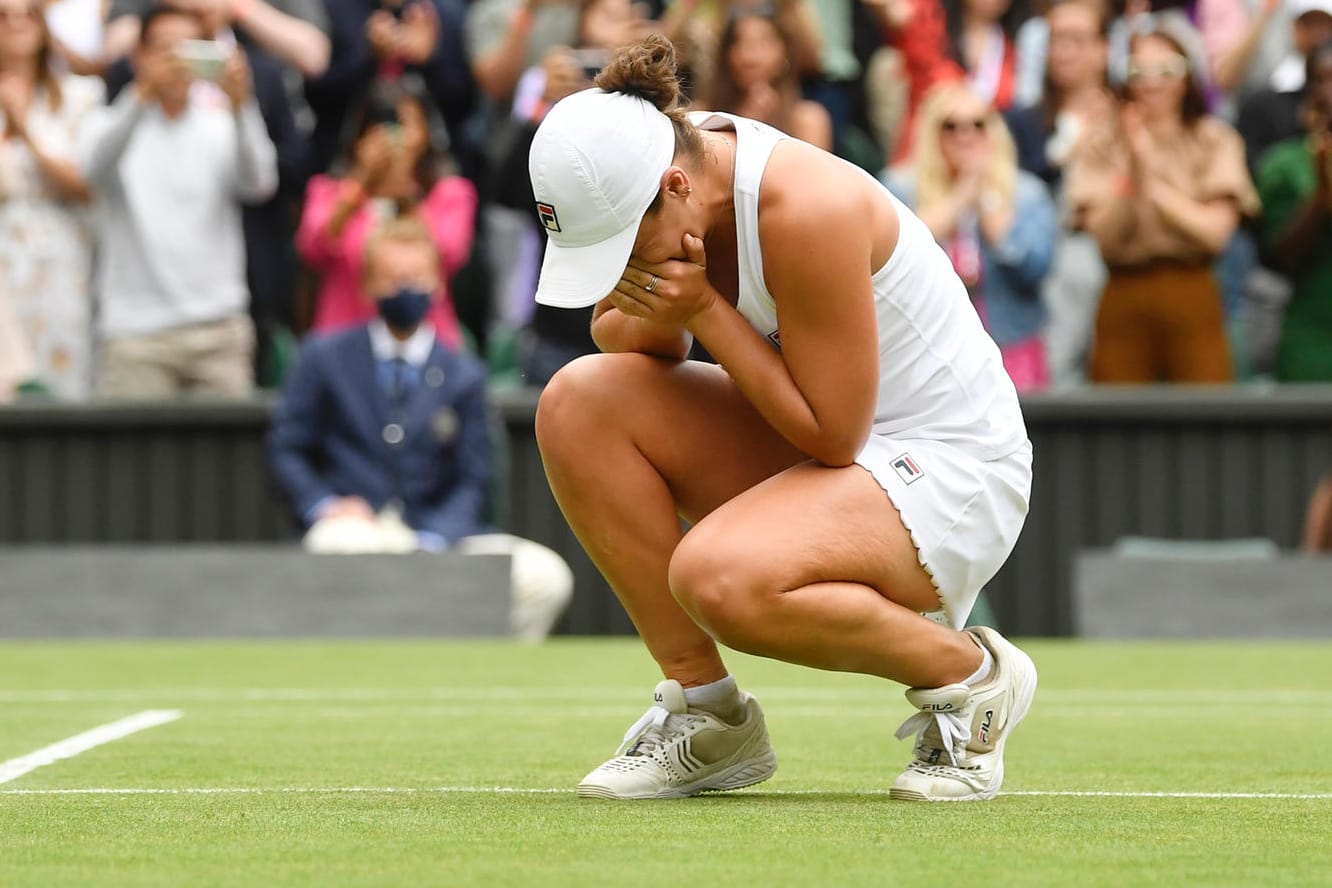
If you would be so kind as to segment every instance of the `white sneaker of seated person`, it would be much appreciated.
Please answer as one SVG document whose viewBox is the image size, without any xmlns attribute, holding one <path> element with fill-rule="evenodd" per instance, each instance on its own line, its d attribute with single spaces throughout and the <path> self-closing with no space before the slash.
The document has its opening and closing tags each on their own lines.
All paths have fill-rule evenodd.
<svg viewBox="0 0 1332 888">
<path fill-rule="evenodd" d="M 959 683 L 931 689 L 907 689 L 906 698 L 921 711 L 907 719 L 896 733 L 899 740 L 915 732 L 914 760 L 889 788 L 890 798 L 919 801 L 970 801 L 994 798 L 1001 786 L 1004 773 L 1003 752 L 1009 735 L 1028 713 L 1037 685 L 1037 670 L 1029 657 L 991 628 L 979 627 L 968 630 L 993 656 L 991 673 L 973 686 Z"/>
<path fill-rule="evenodd" d="M 658 684 L 654 692 L 654 705 L 629 729 L 616 756 L 588 774 L 577 786 L 581 797 L 612 799 L 657 799 L 682 798 L 703 792 L 739 789 L 769 779 L 778 765 L 758 702 L 751 695 L 739 691 L 739 722 L 732 724 L 709 712 L 687 706 L 684 689 L 677 681 L 668 679 Z"/>
</svg>

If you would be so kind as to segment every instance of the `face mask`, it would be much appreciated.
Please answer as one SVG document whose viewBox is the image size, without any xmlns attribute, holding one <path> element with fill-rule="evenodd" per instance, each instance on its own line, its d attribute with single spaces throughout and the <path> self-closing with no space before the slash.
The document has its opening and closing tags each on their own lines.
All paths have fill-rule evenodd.
<svg viewBox="0 0 1332 888">
<path fill-rule="evenodd" d="M 431 293 L 407 286 L 398 289 L 393 296 L 379 300 L 377 304 L 378 313 L 386 323 L 398 330 L 411 330 L 417 326 L 429 309 L 431 302 Z"/>
</svg>

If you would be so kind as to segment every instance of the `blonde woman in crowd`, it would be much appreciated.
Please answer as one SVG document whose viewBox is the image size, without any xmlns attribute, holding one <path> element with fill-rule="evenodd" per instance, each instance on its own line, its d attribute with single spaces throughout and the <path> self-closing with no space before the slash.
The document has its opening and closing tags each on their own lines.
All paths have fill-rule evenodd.
<svg viewBox="0 0 1332 888">
<path fill-rule="evenodd" d="M 86 397 L 91 384 L 90 276 L 91 240 L 82 209 L 90 197 L 89 187 L 74 163 L 76 131 L 83 118 L 101 103 L 103 92 L 101 81 L 54 73 L 52 41 L 37 0 L 0 0 L 0 123 L 5 137 L 0 142 L 0 289 L 34 362 L 28 366 L 28 382 L 67 400 Z"/>
<path fill-rule="evenodd" d="M 1040 296 L 1042 281 L 1051 265 L 1058 224 L 1046 186 L 1036 177 L 1018 169 L 1013 141 L 998 113 L 961 81 L 937 86 L 925 100 L 918 122 L 914 156 L 910 174 L 889 174 L 888 183 L 918 214 L 948 255 L 957 274 L 965 284 L 988 332 L 999 344 L 1004 365 L 1019 391 L 1044 388 L 1050 381 L 1042 334 L 1047 315 Z"/>
<path fill-rule="evenodd" d="M 722 34 L 710 107 L 764 122 L 790 135 L 829 151 L 833 149 L 833 127 L 829 111 L 816 102 L 802 98 L 799 83 L 794 69 L 792 42 L 777 16 L 759 11 L 747 11 L 735 14 L 729 20 Z"/>
<path fill-rule="evenodd" d="M 1245 165 L 1243 141 L 1229 126 L 1207 113 L 1201 86 L 1188 54 L 1189 37 L 1181 21 L 1157 17 L 1132 37 L 1127 89 L 1119 109 L 1074 158 L 1067 172 L 1066 195 L 1075 223 L 1096 237 L 1108 268 L 1108 280 L 1098 313 L 1091 369 L 1092 381 L 1105 383 L 1190 382 L 1229 382 L 1233 375 L 1224 322 L 1222 301 L 1212 267 L 1245 216 L 1256 215 L 1260 204 Z"/>
</svg>

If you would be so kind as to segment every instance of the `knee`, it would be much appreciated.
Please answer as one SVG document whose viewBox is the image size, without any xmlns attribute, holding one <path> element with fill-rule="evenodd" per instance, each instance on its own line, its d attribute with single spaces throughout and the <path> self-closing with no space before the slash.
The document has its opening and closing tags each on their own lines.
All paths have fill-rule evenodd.
<svg viewBox="0 0 1332 888">
<path fill-rule="evenodd" d="M 535 415 L 535 434 L 543 453 L 576 436 L 599 400 L 605 384 L 597 355 L 588 355 L 576 359 L 556 372 L 542 390 Z"/>
<path fill-rule="evenodd" d="M 589 453 L 590 440 L 602 440 L 617 427 L 616 420 L 623 412 L 627 392 L 635 390 L 634 375 L 645 356 L 622 354 L 594 354 L 579 357 L 556 372 L 541 393 L 535 416 L 535 433 L 543 457 L 558 459 L 569 453 Z"/>
<path fill-rule="evenodd" d="M 688 532 L 677 547 L 669 564 L 668 581 L 672 595 L 697 624 L 719 642 L 742 652 L 757 652 L 764 587 L 751 562 L 722 539 L 704 529 L 696 528 Z"/>
</svg>

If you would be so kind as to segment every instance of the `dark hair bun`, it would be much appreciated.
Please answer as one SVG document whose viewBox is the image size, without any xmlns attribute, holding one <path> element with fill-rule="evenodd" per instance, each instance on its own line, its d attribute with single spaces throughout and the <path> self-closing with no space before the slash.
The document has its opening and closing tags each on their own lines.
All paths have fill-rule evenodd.
<svg viewBox="0 0 1332 888">
<path fill-rule="evenodd" d="M 620 49 L 595 79 L 594 85 L 604 91 L 622 93 L 640 98 L 652 104 L 663 113 L 669 113 L 681 107 L 683 98 L 678 72 L 676 51 L 672 43 L 663 36 L 655 34 Z"/>
</svg>

